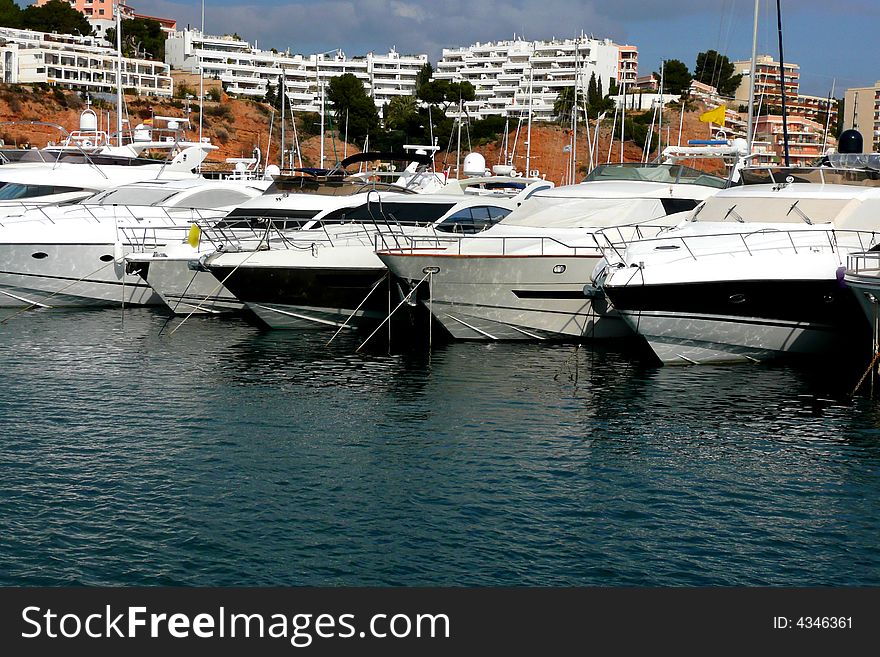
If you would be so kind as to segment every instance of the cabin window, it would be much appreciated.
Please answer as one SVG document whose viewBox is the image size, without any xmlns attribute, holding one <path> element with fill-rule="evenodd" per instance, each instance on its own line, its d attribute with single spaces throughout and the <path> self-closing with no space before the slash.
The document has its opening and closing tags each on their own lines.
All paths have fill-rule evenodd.
<svg viewBox="0 0 880 657">
<path fill-rule="evenodd" d="M 473 206 L 459 211 L 448 217 L 437 227 L 438 231 L 465 234 L 474 234 L 489 228 L 509 214 L 510 210 L 495 206 Z"/>
<path fill-rule="evenodd" d="M 47 185 L 29 185 L 14 183 L 9 183 L 0 187 L 0 201 L 5 201 L 40 197 L 71 192 L 79 192 L 84 191 L 82 188 Z"/>
</svg>

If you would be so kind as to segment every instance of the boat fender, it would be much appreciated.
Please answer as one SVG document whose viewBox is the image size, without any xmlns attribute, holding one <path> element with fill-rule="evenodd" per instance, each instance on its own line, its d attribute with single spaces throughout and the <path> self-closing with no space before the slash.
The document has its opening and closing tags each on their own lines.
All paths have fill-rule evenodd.
<svg viewBox="0 0 880 657">
<path fill-rule="evenodd" d="M 840 288 L 844 289 L 848 287 L 844 277 L 845 277 L 846 267 L 844 266 L 839 266 L 836 270 L 836 279 Z"/>
<path fill-rule="evenodd" d="M 586 284 L 583 288 L 583 293 L 586 298 L 596 300 L 605 299 L 605 294 L 603 290 L 599 288 L 595 287 L 591 284 Z"/>
<path fill-rule="evenodd" d="M 124 255 L 123 246 L 121 241 L 116 241 L 114 244 L 114 259 L 117 263 L 121 263 L 124 259 Z"/>
</svg>

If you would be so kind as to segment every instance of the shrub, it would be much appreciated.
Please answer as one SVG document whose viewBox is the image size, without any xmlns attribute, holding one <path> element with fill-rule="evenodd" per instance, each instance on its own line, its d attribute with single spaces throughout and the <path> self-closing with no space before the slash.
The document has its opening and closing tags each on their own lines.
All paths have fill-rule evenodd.
<svg viewBox="0 0 880 657">
<path fill-rule="evenodd" d="M 215 102 L 220 102 L 222 98 L 222 95 L 220 90 L 216 88 L 211 88 L 207 93 L 209 100 Z"/>
<path fill-rule="evenodd" d="M 205 114 L 210 116 L 231 119 L 233 116 L 233 111 L 229 105 L 219 104 L 205 109 Z"/>
<path fill-rule="evenodd" d="M 176 87 L 174 91 L 174 98 L 184 98 L 188 95 L 195 97 L 197 96 L 196 91 L 188 85 L 184 83 L 179 83 Z"/>
</svg>

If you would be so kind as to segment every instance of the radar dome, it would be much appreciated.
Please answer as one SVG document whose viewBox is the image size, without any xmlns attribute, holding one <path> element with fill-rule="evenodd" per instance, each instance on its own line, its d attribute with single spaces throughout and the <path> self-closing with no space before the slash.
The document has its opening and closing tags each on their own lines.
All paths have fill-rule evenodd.
<svg viewBox="0 0 880 657">
<path fill-rule="evenodd" d="M 265 170 L 265 176 L 268 180 L 268 178 L 280 175 L 281 171 L 277 165 L 272 164 L 267 166 Z"/>
<path fill-rule="evenodd" d="M 465 157 L 463 167 L 463 172 L 466 177 L 473 177 L 485 175 L 486 169 L 486 165 L 484 157 L 478 153 L 470 153 Z"/>
<path fill-rule="evenodd" d="M 863 138 L 860 132 L 856 130 L 850 129 L 842 132 L 838 140 L 838 152 L 843 153 L 863 153 Z"/>
<path fill-rule="evenodd" d="M 741 138 L 737 138 L 732 141 L 732 145 L 739 155 L 744 156 L 749 154 L 748 149 L 748 143 L 746 139 Z"/>
<path fill-rule="evenodd" d="M 81 113 L 79 124 L 79 128 L 81 132 L 97 132 L 98 126 L 96 113 L 88 108 Z"/>
</svg>

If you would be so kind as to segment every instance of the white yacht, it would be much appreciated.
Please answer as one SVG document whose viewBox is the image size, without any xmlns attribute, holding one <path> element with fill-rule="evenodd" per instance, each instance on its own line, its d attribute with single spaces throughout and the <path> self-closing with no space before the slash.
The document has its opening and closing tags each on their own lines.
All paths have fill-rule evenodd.
<svg viewBox="0 0 880 657">
<path fill-rule="evenodd" d="M 342 325 L 351 317 L 353 326 L 368 320 L 380 319 L 387 315 L 391 285 L 377 292 L 379 282 L 386 277 L 386 267 L 375 254 L 376 246 L 394 246 L 400 233 L 447 234 L 481 231 L 502 219 L 538 187 L 550 186 L 547 181 L 530 181 L 514 198 L 479 194 L 444 193 L 388 197 L 370 195 L 362 205 L 337 210 L 323 217 L 320 227 L 289 234 L 283 241 L 260 250 L 237 253 L 219 252 L 203 260 L 207 269 L 268 326 L 274 328 L 312 328 Z"/>
<path fill-rule="evenodd" d="M 126 256 L 129 271 L 139 273 L 157 293 L 173 314 L 213 314 L 240 310 L 245 306 L 198 262 L 216 251 L 245 251 L 285 244 L 285 233 L 339 222 L 344 209 L 397 195 L 437 192 L 446 188 L 446 181 L 431 170 L 432 158 L 415 146 L 416 153 L 397 154 L 370 152 L 357 154 L 343 160 L 337 168 L 324 175 L 304 168 L 289 176 L 276 176 L 265 195 L 245 202 L 219 221 L 198 222 L 199 232 L 168 243 L 162 249 L 132 252 Z M 383 171 L 375 168 L 379 162 L 389 163 L 402 160 L 406 167 L 401 171 Z M 366 163 L 372 163 L 373 169 L 353 171 Z"/>
<path fill-rule="evenodd" d="M 48 206 L 33 210 L 0 226 L 0 306 L 65 306 L 135 304 L 154 304 L 162 302 L 139 276 L 125 273 L 124 255 L 133 250 L 155 249 L 171 240 L 177 240 L 194 222 L 221 218 L 233 207 L 264 192 L 270 181 L 256 181 L 188 179 L 184 180 L 157 180 L 132 184 L 103 192 L 77 204 Z"/>
<path fill-rule="evenodd" d="M 31 209 L 62 203 L 72 203 L 86 198 L 98 192 L 141 181 L 158 180 L 196 180 L 201 177 L 194 171 L 214 147 L 208 144 L 186 147 L 166 163 L 149 160 L 144 164 L 96 164 L 90 159 L 75 163 L 72 158 L 64 158 L 54 162 L 21 162 L 0 167 L 0 226 L 9 219 L 20 216 Z"/>
<path fill-rule="evenodd" d="M 607 302 L 585 285 L 602 255 L 600 247 L 610 239 L 619 242 L 651 234 L 680 222 L 678 213 L 691 209 L 729 184 L 729 180 L 674 162 L 671 153 L 666 153 L 666 163 L 600 165 L 581 183 L 538 192 L 498 224 L 479 234 L 455 239 L 420 236 L 402 239 L 402 245 L 378 250 L 377 255 L 406 287 L 421 285 L 416 294 L 453 338 L 479 340 L 517 340 L 611 338 L 632 335 L 631 331 L 607 306 Z M 711 147 L 711 157 L 737 160 L 743 155 L 741 144 Z M 705 149 L 675 149 L 675 160 L 708 155 Z"/>
<path fill-rule="evenodd" d="M 874 336 L 874 352 L 880 351 L 880 306 L 880 248 L 876 246 L 874 250 L 853 252 L 848 255 L 844 277 L 845 284 L 853 291 L 855 298 L 862 309 Z"/>
<path fill-rule="evenodd" d="M 652 238 L 630 242 L 624 250 L 605 249 L 608 265 L 596 274 L 597 282 L 629 325 L 645 339 L 662 363 L 754 362 L 789 354 L 831 355 L 844 351 L 858 341 L 857 336 L 866 326 L 854 297 L 843 281 L 848 252 L 871 250 L 880 240 L 880 171 L 858 165 L 865 157 L 837 154 L 823 167 L 772 170 L 756 168 L 742 172 L 747 185 L 722 191 L 696 208 L 679 227 Z"/>
</svg>

